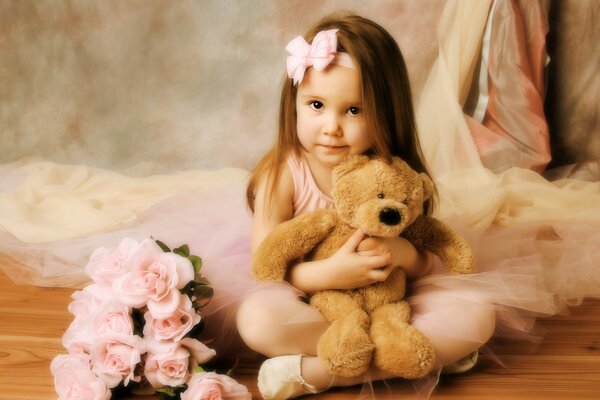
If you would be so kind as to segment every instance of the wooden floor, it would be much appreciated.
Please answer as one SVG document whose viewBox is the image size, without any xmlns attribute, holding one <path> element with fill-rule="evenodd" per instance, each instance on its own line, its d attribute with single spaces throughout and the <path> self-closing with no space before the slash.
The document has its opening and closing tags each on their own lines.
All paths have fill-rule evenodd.
<svg viewBox="0 0 600 400">
<path fill-rule="evenodd" d="M 558 316 L 541 322 L 547 330 L 545 339 L 535 355 L 525 355 L 523 350 L 512 344 L 515 354 L 504 357 L 507 368 L 500 367 L 484 355 L 474 371 L 464 375 L 444 378 L 431 399 L 460 400 L 543 399 L 547 400 L 580 399 L 600 399 L 600 301 L 591 301 L 571 310 L 570 316 Z M 49 367 L 51 359 L 57 354 L 65 352 L 61 346 L 61 335 L 72 320 L 66 309 L 73 290 L 14 285 L 4 274 L 0 273 L 0 399 L 19 400 L 56 399 Z M 407 383 L 393 380 L 386 385 L 381 383 L 375 384 L 373 397 L 377 399 L 411 398 L 414 391 Z M 261 399 L 255 384 L 258 361 L 241 361 L 235 376 L 240 382 L 248 386 L 255 399 Z M 336 389 L 312 398 L 331 400 L 353 399 L 371 393 L 367 387 L 356 387 Z"/>
</svg>

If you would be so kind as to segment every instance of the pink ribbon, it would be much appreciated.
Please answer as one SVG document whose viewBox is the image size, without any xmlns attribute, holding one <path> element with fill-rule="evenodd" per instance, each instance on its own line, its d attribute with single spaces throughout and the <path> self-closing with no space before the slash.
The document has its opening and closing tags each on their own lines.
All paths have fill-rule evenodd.
<svg viewBox="0 0 600 400">
<path fill-rule="evenodd" d="M 337 39 L 336 34 L 339 29 L 334 29 L 319 32 L 313 39 L 312 44 L 308 44 L 301 35 L 297 37 L 288 43 L 286 49 L 290 54 L 287 59 L 287 68 L 288 76 L 293 79 L 294 85 L 302 82 L 306 69 L 311 66 L 319 71 L 323 70 L 336 58 L 337 44 Z"/>
</svg>

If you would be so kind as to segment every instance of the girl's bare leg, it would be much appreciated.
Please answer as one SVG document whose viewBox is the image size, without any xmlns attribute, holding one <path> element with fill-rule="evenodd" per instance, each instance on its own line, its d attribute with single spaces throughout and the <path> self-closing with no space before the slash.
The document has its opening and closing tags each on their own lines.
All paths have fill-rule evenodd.
<svg viewBox="0 0 600 400">
<path fill-rule="evenodd" d="M 294 354 L 316 355 L 316 345 L 319 338 L 329 325 L 318 311 L 298 298 L 293 292 L 285 288 L 276 288 L 257 292 L 247 297 L 240 306 L 237 316 L 237 324 L 240 335 L 248 347 L 269 357 Z"/>
<path fill-rule="evenodd" d="M 417 304 L 412 305 L 413 318 L 410 323 L 422 333 L 427 336 L 435 349 L 438 367 L 447 366 L 477 350 L 491 338 L 495 330 L 496 314 L 494 306 L 481 300 L 471 301 L 467 297 L 463 299 L 457 298 L 455 293 L 448 289 L 430 288 L 422 291 L 419 295 L 420 299 Z M 466 295 L 466 291 L 462 294 Z"/>
<path fill-rule="evenodd" d="M 393 377 L 375 368 L 360 376 L 350 378 L 332 377 L 316 356 L 317 341 L 329 325 L 317 310 L 298 299 L 294 293 L 285 289 L 273 289 L 255 293 L 248 297 L 240 307 L 237 319 L 238 327 L 241 337 L 250 348 L 269 357 L 294 354 L 304 354 L 302 361 L 302 377 L 310 384 L 318 388 L 324 388 L 330 386 L 349 386 L 362 383 L 366 380 L 379 380 Z M 460 302 L 441 306 L 436 303 L 432 309 L 428 309 L 426 318 L 416 314 L 413 319 L 412 324 L 430 339 L 435 350 L 439 367 L 450 364 L 475 351 L 492 335 L 495 323 L 494 310 L 490 307 Z M 436 313 L 443 319 L 456 314 L 470 322 L 460 327 L 473 332 L 459 332 L 454 337 L 479 337 L 476 341 L 456 339 L 440 328 L 436 320 Z"/>
</svg>

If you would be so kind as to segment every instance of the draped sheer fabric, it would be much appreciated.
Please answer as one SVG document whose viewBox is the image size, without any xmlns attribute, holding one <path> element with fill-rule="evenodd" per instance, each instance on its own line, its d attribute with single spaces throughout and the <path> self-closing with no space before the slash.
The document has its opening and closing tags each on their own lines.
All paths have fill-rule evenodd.
<svg viewBox="0 0 600 400">
<path fill-rule="evenodd" d="M 540 1 L 521 2 L 501 1 L 494 1 L 489 16 L 483 40 L 482 51 L 478 82 L 473 83 L 471 91 L 477 94 L 478 101 L 471 118 L 467 116 L 467 122 L 483 164 L 497 173 L 515 166 L 542 171 L 550 161 L 549 130 L 544 114 L 544 98 L 545 86 L 543 72 L 548 59 L 545 49 L 545 36 L 548 31 L 547 14 L 547 5 Z"/>
</svg>

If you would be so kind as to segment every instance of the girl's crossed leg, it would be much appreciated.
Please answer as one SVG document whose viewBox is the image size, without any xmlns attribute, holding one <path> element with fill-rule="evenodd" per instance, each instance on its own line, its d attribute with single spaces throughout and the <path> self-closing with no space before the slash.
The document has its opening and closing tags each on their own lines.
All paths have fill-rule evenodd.
<svg viewBox="0 0 600 400">
<path fill-rule="evenodd" d="M 349 386 L 372 380 L 391 378 L 392 376 L 373 367 L 363 375 L 350 378 L 332 377 L 316 356 L 317 341 L 329 325 L 318 311 L 297 297 L 297 293 L 285 288 L 277 288 L 257 292 L 249 296 L 240 306 L 237 317 L 237 324 L 240 335 L 248 347 L 269 357 L 300 354 L 305 355 L 301 359 L 301 378 L 313 388 L 322 389 L 332 386 Z M 432 300 L 420 301 L 418 305 L 413 307 L 412 325 L 429 338 L 436 352 L 438 367 L 449 365 L 475 351 L 492 336 L 495 325 L 495 313 L 492 306 L 465 300 L 446 301 L 453 296 L 447 296 L 449 291 L 445 289 L 433 288 L 424 296 Z M 460 325 L 442 326 L 443 321 L 456 321 L 461 320 Z"/>
</svg>

